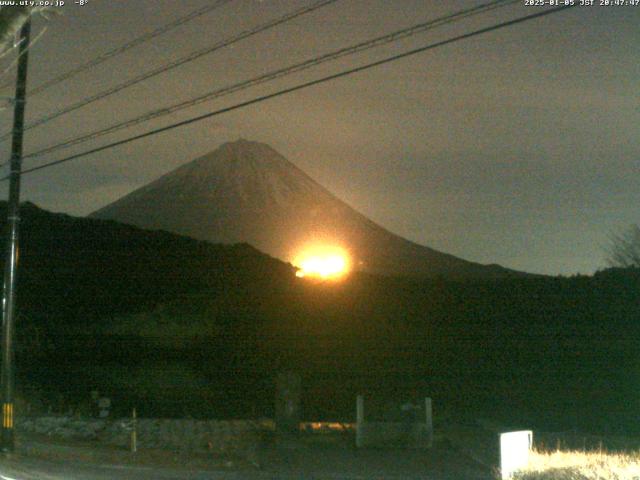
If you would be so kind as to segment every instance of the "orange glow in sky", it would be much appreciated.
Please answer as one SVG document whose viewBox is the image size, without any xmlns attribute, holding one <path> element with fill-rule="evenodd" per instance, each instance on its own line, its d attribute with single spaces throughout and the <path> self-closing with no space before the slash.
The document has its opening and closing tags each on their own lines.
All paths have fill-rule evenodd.
<svg viewBox="0 0 640 480">
<path fill-rule="evenodd" d="M 348 255 L 343 249 L 336 247 L 311 247 L 303 250 L 294 260 L 293 264 L 300 269 L 296 272 L 296 276 L 304 278 L 305 277 L 336 280 L 345 276 L 350 271 L 350 263 Z"/>
</svg>

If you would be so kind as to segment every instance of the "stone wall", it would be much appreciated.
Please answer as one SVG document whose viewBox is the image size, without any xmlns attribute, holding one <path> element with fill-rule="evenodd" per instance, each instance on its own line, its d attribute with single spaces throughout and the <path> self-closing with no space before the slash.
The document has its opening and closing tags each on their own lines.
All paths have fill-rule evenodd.
<svg viewBox="0 0 640 480">
<path fill-rule="evenodd" d="M 246 420 L 213 420 L 147 419 L 137 419 L 137 430 L 138 448 L 181 450 L 227 454 L 240 453 L 246 450 L 255 448 L 263 434 L 274 429 L 273 421 L 267 420 L 256 421 Z M 66 416 L 26 417 L 18 419 L 16 425 L 17 432 L 38 434 L 60 439 L 92 441 L 104 445 L 110 445 L 128 448 L 130 444 L 131 432 L 131 419 L 112 420 L 80 419 Z"/>
</svg>

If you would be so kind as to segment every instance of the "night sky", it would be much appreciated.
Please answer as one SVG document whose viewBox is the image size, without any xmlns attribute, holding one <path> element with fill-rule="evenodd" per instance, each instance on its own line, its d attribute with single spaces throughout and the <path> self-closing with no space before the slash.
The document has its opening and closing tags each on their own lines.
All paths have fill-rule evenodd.
<svg viewBox="0 0 640 480">
<path fill-rule="evenodd" d="M 239 137 L 268 143 L 333 193 L 386 228 L 413 241 L 471 260 L 532 272 L 552 274 L 590 273 L 604 267 L 609 235 L 640 221 L 638 177 L 640 162 L 640 6 L 602 6 L 578 7 L 423 53 L 361 73 L 261 103 L 24 177 L 22 198 L 50 210 L 83 216 L 189 161 Z M 25 133 L 26 153 L 260 74 L 370 38 L 482 3 L 473 1 L 407 0 L 340 0 L 331 5 L 205 57 Z M 33 36 L 46 29 L 30 52 L 29 86 L 35 86 L 125 42 L 207 4 L 212 0 L 91 0 L 83 7 L 69 0 L 57 15 L 34 20 Z M 236 0 L 171 32 L 128 51 L 33 98 L 26 104 L 28 121 L 310 2 L 279 0 Z M 526 7 L 523 2 L 207 103 L 49 156 L 25 161 L 25 168 L 223 107 L 289 86 L 542 9 Z M 11 128 L 11 108 L 0 112 L 2 132 Z M 15 68 L 0 78 L 2 84 L 13 79 Z M 15 55 L 0 59 L 4 71 Z M 9 143 L 1 146 L 4 159 L 9 157 Z M 0 95 L 11 96 L 14 88 L 8 87 Z M 4 182 L 0 194 L 5 199 L 8 188 Z"/>
</svg>

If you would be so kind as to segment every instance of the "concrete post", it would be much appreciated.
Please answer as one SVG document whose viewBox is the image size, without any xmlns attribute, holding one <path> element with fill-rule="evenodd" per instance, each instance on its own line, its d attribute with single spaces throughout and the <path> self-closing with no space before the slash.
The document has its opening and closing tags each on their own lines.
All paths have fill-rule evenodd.
<svg viewBox="0 0 640 480">
<path fill-rule="evenodd" d="M 137 415 L 136 410 L 137 409 L 133 408 L 132 415 L 132 419 L 131 442 L 131 452 L 136 454 L 137 450 Z"/>
<path fill-rule="evenodd" d="M 363 439 L 364 417 L 364 399 L 362 395 L 357 395 L 357 403 L 356 434 L 356 447 L 362 447 Z"/>
<path fill-rule="evenodd" d="M 432 402 L 431 398 L 426 397 L 425 400 L 425 419 L 426 423 L 427 443 L 427 447 L 431 449 L 433 442 L 433 429 L 432 406 Z"/>
<path fill-rule="evenodd" d="M 276 430 L 279 434 L 296 435 L 299 431 L 301 412 L 301 379 L 300 375 L 290 372 L 283 372 L 277 375 L 276 386 L 276 403 L 275 407 L 276 421 Z"/>
</svg>

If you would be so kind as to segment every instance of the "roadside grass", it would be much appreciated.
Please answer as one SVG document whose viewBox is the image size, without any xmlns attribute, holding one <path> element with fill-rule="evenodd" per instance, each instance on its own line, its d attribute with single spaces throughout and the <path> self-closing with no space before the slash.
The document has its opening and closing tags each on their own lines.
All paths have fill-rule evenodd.
<svg viewBox="0 0 640 480">
<path fill-rule="evenodd" d="M 617 453 L 602 451 L 585 452 L 581 451 L 560 451 L 548 452 L 535 450 L 531 453 L 528 467 L 514 474 L 514 480 L 640 480 L 640 451 L 628 453 Z"/>
</svg>

